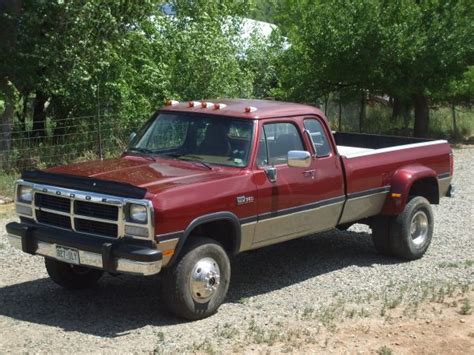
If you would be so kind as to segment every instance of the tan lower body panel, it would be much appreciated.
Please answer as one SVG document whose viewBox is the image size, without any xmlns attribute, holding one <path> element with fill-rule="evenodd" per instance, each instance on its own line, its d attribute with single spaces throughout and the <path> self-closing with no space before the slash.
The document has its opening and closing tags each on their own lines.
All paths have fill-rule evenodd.
<svg viewBox="0 0 474 355">
<path fill-rule="evenodd" d="M 342 209 L 343 202 L 338 202 L 333 204 L 319 207 L 312 209 L 266 219 L 261 221 L 246 224 L 242 225 L 241 244 L 240 251 L 254 249 L 292 239 L 310 234 L 327 230 L 332 228 L 336 225 Z"/>
<path fill-rule="evenodd" d="M 160 241 L 158 245 L 158 249 L 162 252 L 163 256 L 162 262 L 162 266 L 164 266 L 168 264 L 175 252 L 175 250 L 179 240 L 179 238 L 174 238 L 176 239 L 171 239 L 163 241 Z"/>
<path fill-rule="evenodd" d="M 376 215 L 380 213 L 384 205 L 388 191 L 381 192 L 365 196 L 354 198 L 347 199 L 343 214 L 339 223 L 341 224 L 355 221 L 372 216 Z"/>
<path fill-rule="evenodd" d="M 447 193 L 452 180 L 452 179 L 451 175 L 450 177 L 439 179 L 438 178 L 439 196 L 440 198 L 446 196 Z"/>
</svg>

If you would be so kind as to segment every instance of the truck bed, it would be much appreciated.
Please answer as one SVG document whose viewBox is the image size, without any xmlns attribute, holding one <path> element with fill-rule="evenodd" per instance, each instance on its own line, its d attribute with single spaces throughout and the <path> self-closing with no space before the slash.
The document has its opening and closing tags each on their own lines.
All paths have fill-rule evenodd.
<svg viewBox="0 0 474 355">
<path fill-rule="evenodd" d="M 446 143 L 446 141 L 436 141 L 428 139 L 408 137 L 391 136 L 370 134 L 352 133 L 344 133 L 336 132 L 334 135 L 339 154 L 343 156 L 350 157 L 372 154 L 390 151 L 440 143 Z"/>
<path fill-rule="evenodd" d="M 394 189 L 394 176 L 399 173 L 401 168 L 410 170 L 406 174 L 414 174 L 420 170 L 427 169 L 434 172 L 437 187 L 440 196 L 445 196 L 451 180 L 450 159 L 451 149 L 446 140 L 434 140 L 404 137 L 351 133 L 334 133 L 334 137 L 344 170 L 347 200 L 339 223 L 345 223 L 379 214 L 386 202 L 387 195 Z"/>
</svg>

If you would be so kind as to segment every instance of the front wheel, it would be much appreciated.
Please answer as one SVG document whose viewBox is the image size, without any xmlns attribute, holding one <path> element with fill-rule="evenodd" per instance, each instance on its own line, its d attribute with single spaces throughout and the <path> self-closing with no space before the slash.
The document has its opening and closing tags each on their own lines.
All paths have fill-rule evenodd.
<svg viewBox="0 0 474 355">
<path fill-rule="evenodd" d="M 205 318 L 215 313 L 224 300 L 229 286 L 231 270 L 228 256 L 222 246 L 212 239 L 207 238 L 190 236 L 182 256 L 176 264 L 162 271 L 161 292 L 161 297 L 169 310 L 178 316 L 186 319 L 193 320 Z"/>
<path fill-rule="evenodd" d="M 377 250 L 383 254 L 387 255 L 391 255 L 409 260 L 413 260 L 421 258 L 425 253 L 431 243 L 433 231 L 433 213 L 429 202 L 425 197 L 417 196 L 411 199 L 407 204 L 403 212 L 399 215 L 394 217 L 382 216 L 377 217 L 372 226 L 374 244 Z"/>
</svg>

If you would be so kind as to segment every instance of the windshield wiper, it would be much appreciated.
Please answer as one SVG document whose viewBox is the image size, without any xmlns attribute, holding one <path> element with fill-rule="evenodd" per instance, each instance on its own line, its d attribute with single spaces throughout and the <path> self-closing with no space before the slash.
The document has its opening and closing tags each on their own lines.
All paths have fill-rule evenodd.
<svg viewBox="0 0 474 355">
<path fill-rule="evenodd" d="M 197 160 L 188 160 L 196 163 L 200 163 L 201 164 L 210 170 L 212 170 L 212 167 L 208 164 L 203 161 Z"/>
<path fill-rule="evenodd" d="M 180 157 L 176 157 L 176 159 L 180 160 L 187 161 L 195 163 L 198 163 L 204 166 L 210 170 L 212 170 L 212 167 L 208 164 L 200 159 L 199 157 L 191 156 L 182 156 Z M 189 157 L 190 159 L 186 158 Z"/>
<path fill-rule="evenodd" d="M 212 167 L 212 166 L 205 162 L 200 159 L 203 159 L 199 157 L 194 155 L 185 155 L 177 153 L 167 153 L 162 155 L 168 156 L 174 158 L 178 160 L 189 161 L 189 162 L 198 163 L 204 166 L 210 170 L 214 169 Z"/>
<path fill-rule="evenodd" d="M 198 156 L 190 154 L 177 153 L 173 153 L 169 152 L 170 153 L 163 153 L 159 154 L 162 155 L 173 158 L 178 160 L 187 161 L 200 164 L 211 170 L 213 169 L 212 166 L 202 160 L 202 158 Z"/>
<path fill-rule="evenodd" d="M 146 148 L 130 147 L 126 152 L 128 153 L 129 152 L 138 153 L 139 156 L 156 161 L 155 156 L 154 158 L 151 154 L 155 153 L 151 150 Z"/>
</svg>

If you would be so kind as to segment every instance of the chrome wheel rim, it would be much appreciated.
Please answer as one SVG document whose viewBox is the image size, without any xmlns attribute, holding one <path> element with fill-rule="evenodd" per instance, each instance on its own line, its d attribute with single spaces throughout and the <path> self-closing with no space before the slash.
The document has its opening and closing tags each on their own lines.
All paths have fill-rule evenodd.
<svg viewBox="0 0 474 355">
<path fill-rule="evenodd" d="M 220 269 L 218 263 L 213 258 L 207 257 L 199 260 L 193 267 L 190 277 L 190 289 L 193 300 L 199 303 L 206 303 L 211 299 L 216 292 L 220 284 Z"/>
<path fill-rule="evenodd" d="M 429 227 L 428 218 L 424 211 L 417 211 L 413 216 L 411 221 L 410 232 L 411 237 L 412 241 L 416 246 L 420 246 L 426 241 Z"/>
</svg>

